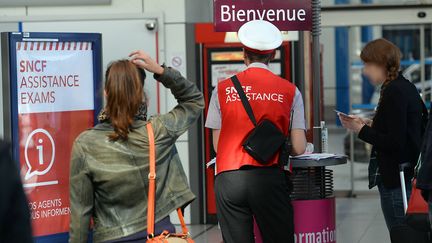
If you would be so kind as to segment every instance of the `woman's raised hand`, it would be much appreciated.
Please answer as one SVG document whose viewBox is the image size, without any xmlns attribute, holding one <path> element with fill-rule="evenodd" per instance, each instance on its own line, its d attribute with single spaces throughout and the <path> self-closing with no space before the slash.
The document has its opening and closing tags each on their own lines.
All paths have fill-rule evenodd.
<svg viewBox="0 0 432 243">
<path fill-rule="evenodd" d="M 163 74 L 164 70 L 165 69 L 161 66 L 146 53 L 142 50 L 138 50 L 133 52 L 128 56 L 130 57 L 130 61 L 139 67 L 148 71 L 159 75 Z"/>
</svg>

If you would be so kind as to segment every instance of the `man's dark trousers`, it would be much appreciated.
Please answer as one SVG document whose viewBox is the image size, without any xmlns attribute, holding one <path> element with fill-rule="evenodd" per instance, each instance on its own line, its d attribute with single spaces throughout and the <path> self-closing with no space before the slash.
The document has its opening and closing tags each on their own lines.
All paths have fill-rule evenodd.
<svg viewBox="0 0 432 243">
<path fill-rule="evenodd" d="M 290 193 L 288 183 L 285 175 L 283 171 L 276 167 L 247 167 L 239 170 L 224 172 L 216 175 L 215 188 L 218 220 L 220 224 L 223 236 L 224 243 L 254 243 L 253 224 L 253 217 L 256 220 L 261 232 L 264 243 L 294 243 L 293 211 L 290 199 Z"/>
</svg>

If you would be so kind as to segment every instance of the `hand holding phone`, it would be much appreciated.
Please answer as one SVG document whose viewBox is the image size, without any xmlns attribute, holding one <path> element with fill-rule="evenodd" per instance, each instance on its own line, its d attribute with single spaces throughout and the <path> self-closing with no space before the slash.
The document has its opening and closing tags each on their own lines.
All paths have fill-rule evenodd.
<svg viewBox="0 0 432 243">
<path fill-rule="evenodd" d="M 351 119 L 355 119 L 353 117 L 347 114 L 337 110 L 333 110 L 335 111 L 337 115 L 347 118 Z"/>
</svg>

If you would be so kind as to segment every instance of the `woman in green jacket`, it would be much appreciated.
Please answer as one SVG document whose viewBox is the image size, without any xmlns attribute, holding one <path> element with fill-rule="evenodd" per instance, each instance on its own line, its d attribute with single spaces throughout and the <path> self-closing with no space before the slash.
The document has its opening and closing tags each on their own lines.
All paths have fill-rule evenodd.
<svg viewBox="0 0 432 243">
<path fill-rule="evenodd" d="M 146 238 L 147 202 L 149 163 L 149 147 L 146 124 L 150 122 L 154 128 L 156 148 L 157 181 L 155 221 L 157 226 L 169 222 L 169 214 L 177 209 L 190 203 L 195 197 L 190 189 L 175 146 L 176 139 L 187 130 L 197 119 L 203 110 L 204 104 L 203 96 L 195 84 L 182 77 L 178 71 L 159 65 L 143 51 L 137 51 L 131 54 L 131 61 L 123 60 L 113 62 L 107 69 L 105 86 L 106 106 L 99 117 L 100 123 L 93 128 L 82 133 L 74 143 L 71 161 L 70 180 L 70 201 L 71 205 L 70 242 L 86 242 L 90 224 L 90 218 L 94 218 L 94 227 L 93 238 L 94 242 L 137 242 Z M 154 78 L 170 89 L 178 102 L 177 106 L 166 114 L 154 116 L 147 120 L 147 101 L 144 96 L 143 87 L 137 67 L 154 73 Z"/>
</svg>

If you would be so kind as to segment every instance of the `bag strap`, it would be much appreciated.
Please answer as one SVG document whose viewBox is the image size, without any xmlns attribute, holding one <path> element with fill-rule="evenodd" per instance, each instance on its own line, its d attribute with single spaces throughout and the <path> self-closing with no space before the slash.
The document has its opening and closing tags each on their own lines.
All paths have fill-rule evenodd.
<svg viewBox="0 0 432 243">
<path fill-rule="evenodd" d="M 155 229 L 155 205 L 156 183 L 156 155 L 155 144 L 154 131 L 152 126 L 150 122 L 146 124 L 148 136 L 149 144 L 149 166 L 150 170 L 148 176 L 149 181 L 148 196 L 147 222 L 147 233 L 149 238 L 153 238 Z M 182 228 L 183 234 L 189 234 L 189 231 L 185 223 L 184 218 L 182 212 L 178 207 L 177 212 Z"/>
<path fill-rule="evenodd" d="M 412 177 L 417 178 L 418 173 L 422 165 L 422 153 L 420 153 L 418 159 L 416 166 L 414 168 L 414 176 Z"/>
<path fill-rule="evenodd" d="M 149 237 L 154 237 L 155 211 L 155 205 L 156 175 L 156 171 L 155 150 L 155 146 L 154 133 L 153 128 L 150 122 L 146 124 L 147 128 L 149 143 L 149 166 L 150 170 L 148 176 L 149 181 L 148 198 L 147 221 L 147 233 Z"/>
<path fill-rule="evenodd" d="M 255 126 L 257 126 L 256 118 L 255 117 L 253 111 L 241 85 L 241 84 L 236 75 L 230 78 L 240 98 L 244 108 L 246 111 L 250 119 L 254 125 Z"/>
<path fill-rule="evenodd" d="M 182 233 L 185 234 L 189 234 L 189 231 L 185 223 L 183 215 L 181 208 L 179 208 L 178 207 L 177 212 L 181 225 L 182 229 Z"/>
<path fill-rule="evenodd" d="M 422 100 L 421 99 L 422 107 L 422 136 L 424 136 L 429 126 L 431 121 L 427 121 L 429 120 L 429 113 L 426 106 Z M 418 173 L 422 165 L 422 151 L 421 151 L 419 155 L 417 163 L 414 169 L 414 178 L 417 178 Z M 427 138 L 423 137 L 423 141 L 422 143 L 421 150 L 424 148 L 426 139 Z"/>
</svg>

